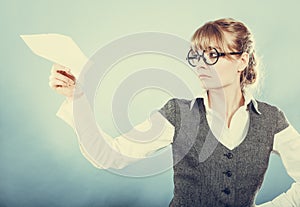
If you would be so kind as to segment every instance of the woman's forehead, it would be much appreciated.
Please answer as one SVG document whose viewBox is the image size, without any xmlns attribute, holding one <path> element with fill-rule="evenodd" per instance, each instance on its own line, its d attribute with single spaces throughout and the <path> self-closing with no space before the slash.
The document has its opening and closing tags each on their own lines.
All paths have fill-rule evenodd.
<svg viewBox="0 0 300 207">
<path fill-rule="evenodd" d="M 206 50 L 208 49 L 215 48 L 220 51 L 224 50 L 225 49 L 222 43 L 218 43 L 215 41 L 201 41 L 196 43 L 194 42 L 191 43 L 191 48 L 195 50 Z"/>
<path fill-rule="evenodd" d="M 200 35 L 193 38 L 191 42 L 191 48 L 199 50 L 204 50 L 208 48 L 215 48 L 220 51 L 225 51 L 230 49 L 232 44 L 232 35 L 224 33 L 223 34 L 222 36 L 216 36 L 214 35 L 210 36 L 206 36 Z"/>
</svg>

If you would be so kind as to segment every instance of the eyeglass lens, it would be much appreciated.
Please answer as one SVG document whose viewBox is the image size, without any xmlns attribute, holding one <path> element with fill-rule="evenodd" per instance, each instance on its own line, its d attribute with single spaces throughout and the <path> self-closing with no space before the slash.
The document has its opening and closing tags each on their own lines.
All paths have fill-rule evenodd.
<svg viewBox="0 0 300 207">
<path fill-rule="evenodd" d="M 201 51 L 195 51 L 191 49 L 188 54 L 188 58 L 187 56 L 188 61 L 191 66 L 196 67 L 201 59 L 202 58 L 205 63 L 209 65 L 213 65 L 214 64 L 218 61 L 219 55 L 218 51 L 214 48 L 208 48 L 207 50 Z"/>
</svg>

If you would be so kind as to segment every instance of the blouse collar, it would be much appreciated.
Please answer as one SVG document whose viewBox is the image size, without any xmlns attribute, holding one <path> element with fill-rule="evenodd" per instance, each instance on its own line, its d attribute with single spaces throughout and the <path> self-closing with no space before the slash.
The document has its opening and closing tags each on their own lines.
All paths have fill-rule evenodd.
<svg viewBox="0 0 300 207">
<path fill-rule="evenodd" d="M 243 97 L 244 95 L 245 102 L 244 106 L 247 105 L 248 105 L 251 101 L 253 105 L 255 109 L 255 110 L 258 114 L 262 114 L 261 113 L 258 108 L 258 104 L 257 102 L 250 91 L 246 90 L 243 91 Z M 199 94 L 195 97 L 195 98 L 191 100 L 190 107 L 190 109 L 191 111 L 198 97 L 199 98 L 203 98 L 205 107 L 209 106 L 208 105 L 208 101 L 207 92 L 208 91 L 204 90 Z"/>
</svg>

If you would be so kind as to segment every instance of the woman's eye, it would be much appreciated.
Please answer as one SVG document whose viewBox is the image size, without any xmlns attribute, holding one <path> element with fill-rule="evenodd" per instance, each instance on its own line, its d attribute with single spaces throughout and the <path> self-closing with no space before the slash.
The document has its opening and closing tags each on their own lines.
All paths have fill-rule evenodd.
<svg viewBox="0 0 300 207">
<path fill-rule="evenodd" d="M 209 57 L 212 58 L 217 58 L 218 56 L 218 54 L 214 52 L 210 52 L 212 53 L 209 53 Z"/>
</svg>

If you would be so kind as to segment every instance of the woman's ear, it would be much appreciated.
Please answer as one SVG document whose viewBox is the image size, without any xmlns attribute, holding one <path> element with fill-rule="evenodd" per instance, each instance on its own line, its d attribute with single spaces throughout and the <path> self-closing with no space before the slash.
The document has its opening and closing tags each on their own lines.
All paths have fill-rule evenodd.
<svg viewBox="0 0 300 207">
<path fill-rule="evenodd" d="M 238 72 L 242 72 L 248 65 L 249 61 L 249 53 L 245 52 L 244 52 L 239 59 L 240 60 L 240 64 L 238 68 Z"/>
</svg>

